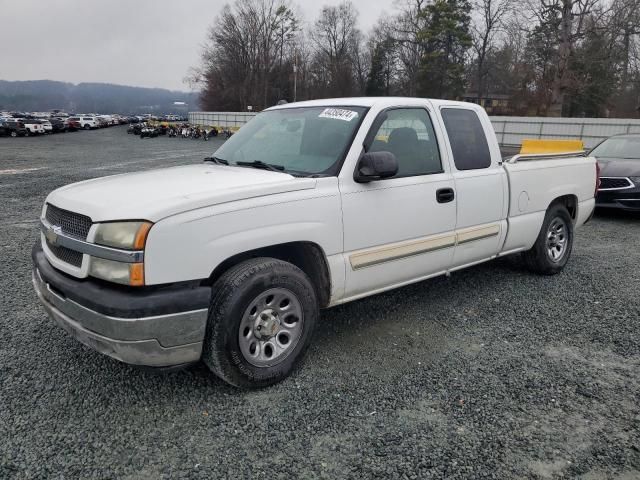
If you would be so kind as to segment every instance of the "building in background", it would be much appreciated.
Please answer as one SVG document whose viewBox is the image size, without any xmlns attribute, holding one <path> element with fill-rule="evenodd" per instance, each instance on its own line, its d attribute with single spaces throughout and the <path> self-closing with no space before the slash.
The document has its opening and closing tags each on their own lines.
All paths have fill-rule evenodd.
<svg viewBox="0 0 640 480">
<path fill-rule="evenodd" d="M 512 103 L 511 96 L 506 94 L 502 94 L 488 93 L 484 95 L 482 99 L 479 99 L 477 92 L 466 92 L 463 97 L 464 101 L 477 104 L 483 107 L 489 115 L 514 115 L 514 107 Z"/>
</svg>

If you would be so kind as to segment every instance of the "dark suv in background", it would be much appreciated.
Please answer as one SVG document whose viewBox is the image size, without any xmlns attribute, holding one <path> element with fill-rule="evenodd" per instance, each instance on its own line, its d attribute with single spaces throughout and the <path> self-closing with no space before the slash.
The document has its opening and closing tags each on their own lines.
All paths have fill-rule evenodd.
<svg viewBox="0 0 640 480">
<path fill-rule="evenodd" d="M 49 119 L 49 120 L 52 126 L 52 133 L 58 133 L 65 132 L 67 131 L 67 127 L 63 119 L 55 118 L 53 117 Z"/>
<path fill-rule="evenodd" d="M 19 121 L 5 121 L 0 124 L 0 135 L 7 135 L 12 137 L 25 136 L 28 132 L 23 122 Z"/>
</svg>

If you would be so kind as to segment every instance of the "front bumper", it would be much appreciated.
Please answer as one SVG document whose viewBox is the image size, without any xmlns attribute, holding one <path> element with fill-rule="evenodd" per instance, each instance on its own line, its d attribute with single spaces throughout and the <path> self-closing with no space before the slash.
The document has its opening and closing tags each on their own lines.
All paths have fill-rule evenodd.
<svg viewBox="0 0 640 480">
<path fill-rule="evenodd" d="M 123 362 L 136 365 L 155 367 L 167 367 L 195 362 L 200 360 L 207 318 L 210 288 L 192 284 L 160 287 L 146 290 L 111 287 L 92 280 L 78 280 L 56 270 L 49 264 L 40 248 L 36 246 L 32 254 L 34 262 L 33 283 L 38 296 L 48 314 L 56 323 L 80 342 L 97 351 Z"/>
<path fill-rule="evenodd" d="M 631 211 L 640 211 L 640 188 L 632 188 L 634 189 L 629 189 L 605 191 L 599 191 L 596 198 L 596 207 L 601 208 L 612 208 Z"/>
</svg>

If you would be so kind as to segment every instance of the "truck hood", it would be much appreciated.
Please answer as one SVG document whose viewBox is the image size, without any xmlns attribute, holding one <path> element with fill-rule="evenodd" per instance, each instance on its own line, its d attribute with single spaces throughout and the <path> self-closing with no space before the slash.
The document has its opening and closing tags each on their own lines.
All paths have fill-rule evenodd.
<svg viewBox="0 0 640 480">
<path fill-rule="evenodd" d="M 316 180 L 309 178 L 297 178 L 285 173 L 241 167 L 225 166 L 205 163 L 99 178 L 72 184 L 53 191 L 47 198 L 47 202 L 63 209 L 87 215 L 95 222 L 132 219 L 147 220 L 154 222 L 166 217 L 191 210 L 228 202 L 294 191 L 315 188 Z"/>
</svg>

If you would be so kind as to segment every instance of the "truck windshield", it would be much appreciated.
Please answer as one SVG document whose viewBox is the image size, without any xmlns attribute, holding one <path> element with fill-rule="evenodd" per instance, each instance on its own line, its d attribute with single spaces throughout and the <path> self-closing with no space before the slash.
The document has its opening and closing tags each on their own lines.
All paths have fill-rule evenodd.
<svg viewBox="0 0 640 480">
<path fill-rule="evenodd" d="M 266 165 L 296 175 L 336 175 L 342 160 L 367 109 L 363 107 L 304 107 L 280 109 L 261 113 L 244 126 L 216 151 L 215 158 L 231 165 L 264 167 Z"/>
</svg>

